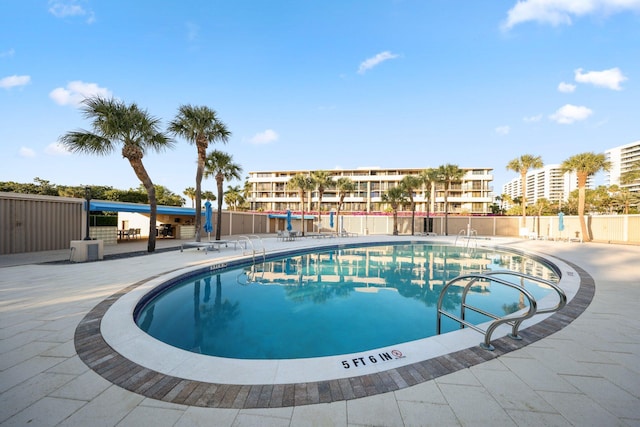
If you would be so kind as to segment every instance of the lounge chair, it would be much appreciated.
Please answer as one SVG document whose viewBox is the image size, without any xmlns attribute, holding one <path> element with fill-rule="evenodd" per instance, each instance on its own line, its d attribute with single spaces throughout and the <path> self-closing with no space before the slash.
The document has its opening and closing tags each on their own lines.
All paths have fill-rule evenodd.
<svg viewBox="0 0 640 427">
<path fill-rule="evenodd" d="M 298 237 L 298 235 L 296 231 L 281 230 L 283 231 L 278 230 L 277 238 L 283 241 L 291 241 L 296 239 L 294 238 Z"/>
<path fill-rule="evenodd" d="M 339 234 L 339 237 L 356 237 L 359 235 L 356 233 L 348 232 L 348 231 L 343 228 L 342 228 Z"/>
</svg>

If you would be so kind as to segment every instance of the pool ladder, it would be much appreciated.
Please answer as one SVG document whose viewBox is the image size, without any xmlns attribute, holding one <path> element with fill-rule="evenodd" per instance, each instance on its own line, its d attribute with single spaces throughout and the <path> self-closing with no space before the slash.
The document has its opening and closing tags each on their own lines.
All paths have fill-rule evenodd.
<svg viewBox="0 0 640 427">
<path fill-rule="evenodd" d="M 558 311 L 566 305 L 567 299 L 565 292 L 556 284 L 534 276 L 512 271 L 493 271 L 491 272 L 470 274 L 458 276 L 447 283 L 440 292 L 437 307 L 437 334 L 440 334 L 443 315 L 459 323 L 461 328 L 468 327 L 484 335 L 484 341 L 479 345 L 483 348 L 491 351 L 495 349 L 491 342 L 491 337 L 496 328 L 503 324 L 512 325 L 512 330 L 508 337 L 518 340 L 522 339 L 518 334 L 518 329 L 523 321 L 537 314 L 550 313 Z M 518 290 L 528 301 L 528 310 L 524 312 L 520 311 L 501 317 L 488 312 L 478 307 L 467 304 L 466 299 L 468 293 L 472 286 L 480 281 L 498 284 Z M 513 276 L 551 287 L 558 294 L 558 303 L 552 307 L 539 309 L 536 299 L 524 286 L 524 280 L 521 286 L 496 276 L 506 276 Z M 458 282 L 468 281 L 463 289 L 460 307 L 460 317 L 442 309 L 442 305 L 449 287 Z M 465 318 L 466 310 L 470 310 L 494 319 L 485 330 L 468 322 Z"/>
<path fill-rule="evenodd" d="M 244 285 L 255 283 L 260 283 L 260 282 L 264 275 L 264 266 L 261 272 L 256 267 L 256 258 L 257 250 L 254 241 L 259 242 L 262 250 L 262 264 L 264 265 L 266 258 L 266 251 L 262 239 L 257 235 L 243 235 L 238 237 L 238 242 L 243 248 L 243 255 L 247 255 L 251 254 L 252 258 L 252 264 L 249 270 L 240 274 L 237 279 L 238 283 Z M 246 281 L 242 282 L 241 277 L 246 277 Z"/>
<path fill-rule="evenodd" d="M 473 241 L 473 250 L 477 249 L 477 230 L 469 228 L 467 229 L 463 229 L 457 234 L 454 242 L 454 246 L 458 246 L 458 239 L 461 239 L 462 246 L 469 248 L 472 241 Z M 466 244 L 464 244 L 463 239 L 466 239 Z"/>
<path fill-rule="evenodd" d="M 257 235 L 242 235 L 238 237 L 238 242 L 243 248 L 243 255 L 247 255 L 251 254 L 253 259 L 253 263 L 255 264 L 256 252 L 256 246 L 254 245 L 254 241 L 259 242 L 262 250 L 262 254 L 263 262 L 265 262 L 266 256 L 266 251 L 262 239 Z"/>
</svg>

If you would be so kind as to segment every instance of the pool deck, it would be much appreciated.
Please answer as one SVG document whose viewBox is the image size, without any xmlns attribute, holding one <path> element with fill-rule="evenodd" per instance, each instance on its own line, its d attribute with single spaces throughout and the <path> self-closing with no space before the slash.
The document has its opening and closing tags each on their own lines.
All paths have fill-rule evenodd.
<svg viewBox="0 0 640 427">
<path fill-rule="evenodd" d="M 529 345 L 498 357 L 416 385 L 385 393 L 327 403 L 269 408 L 209 408 L 164 402 L 131 392 L 111 383 L 85 365 L 77 353 L 74 338 L 77 327 L 91 310 L 110 296 L 150 277 L 181 268 L 201 265 L 239 255 L 241 250 L 231 246 L 206 253 L 193 248 L 180 252 L 181 241 L 160 239 L 155 254 L 73 264 L 60 262 L 69 258 L 69 250 L 0 256 L 0 425 L 129 426 L 151 425 L 158 426 L 296 426 L 300 425 L 341 426 L 493 425 L 640 426 L 640 318 L 637 307 L 640 302 L 640 246 L 589 244 L 511 239 L 491 239 L 499 244 L 552 256 L 581 267 L 595 282 L 595 296 L 585 312 L 563 329 Z M 331 244 L 333 239 L 301 239 L 283 242 L 272 235 L 262 237 L 266 251 Z M 105 256 L 110 257 L 146 250 L 146 240 L 105 247 Z M 336 238 L 336 242 L 364 242 L 376 237 Z M 453 241 L 445 237 L 428 237 L 429 241 Z"/>
</svg>

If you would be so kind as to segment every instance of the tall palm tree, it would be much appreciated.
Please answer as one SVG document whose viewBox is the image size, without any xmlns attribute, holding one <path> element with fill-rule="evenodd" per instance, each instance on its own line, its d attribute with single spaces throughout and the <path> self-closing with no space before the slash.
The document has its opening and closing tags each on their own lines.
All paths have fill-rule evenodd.
<svg viewBox="0 0 640 427">
<path fill-rule="evenodd" d="M 196 188 L 191 187 L 187 187 L 183 192 L 184 195 L 188 197 L 191 201 L 191 207 L 194 207 L 194 202 L 196 194 L 195 189 Z"/>
<path fill-rule="evenodd" d="M 202 208 L 201 203 L 201 186 L 209 144 L 217 141 L 226 143 L 230 137 L 231 133 L 223 122 L 219 120 L 216 112 L 208 107 L 203 106 L 181 105 L 175 119 L 169 123 L 168 131 L 177 136 L 181 136 L 191 144 L 195 144 L 197 148 L 197 162 L 195 196 L 195 224 L 196 232 L 195 239 L 198 243 L 201 238 L 201 212 Z"/>
<path fill-rule="evenodd" d="M 512 160 L 507 164 L 506 169 L 520 173 L 521 178 L 522 200 L 521 198 L 522 209 L 521 228 L 526 227 L 526 208 L 527 200 L 526 196 L 527 192 L 526 176 L 529 170 L 542 168 L 544 164 L 541 157 L 528 154 L 526 154 Z"/>
<path fill-rule="evenodd" d="M 314 184 L 318 191 L 318 204 L 319 222 L 321 225 L 322 219 L 322 201 L 325 190 L 333 184 L 333 181 L 330 173 L 326 171 L 321 170 L 319 171 L 313 171 L 311 174 L 311 178 Z"/>
<path fill-rule="evenodd" d="M 415 235 L 415 208 L 414 191 L 421 186 L 423 181 L 419 176 L 413 175 L 406 175 L 400 180 L 400 185 L 405 191 L 409 199 L 410 206 L 412 215 L 411 220 L 411 235 Z"/>
<path fill-rule="evenodd" d="M 589 176 L 593 175 L 602 170 L 609 171 L 611 164 L 606 159 L 605 154 L 598 154 L 591 152 L 587 152 L 572 156 L 564 161 L 561 165 L 562 172 L 576 172 L 578 183 L 578 213 L 581 229 L 583 241 L 587 242 L 591 241 L 591 237 L 588 231 L 584 217 L 586 185 Z"/>
<path fill-rule="evenodd" d="M 427 202 L 427 228 L 424 232 L 431 232 L 430 225 L 430 214 L 431 206 L 435 193 L 435 184 L 437 181 L 437 176 L 438 170 L 434 168 L 427 168 L 420 173 L 420 177 L 425 187 L 425 198 Z"/>
<path fill-rule="evenodd" d="M 218 150 L 214 150 L 205 157 L 205 166 L 204 177 L 214 176 L 217 184 L 217 218 L 216 235 L 215 240 L 221 240 L 222 206 L 224 198 L 223 184 L 225 180 L 240 179 L 242 170 L 238 164 L 234 163 L 231 155 Z"/>
<path fill-rule="evenodd" d="M 392 187 L 387 190 L 382 194 L 381 199 L 382 202 L 389 205 L 391 207 L 393 214 L 393 235 L 398 235 L 398 229 L 397 212 L 399 207 L 407 203 L 407 194 L 406 189 L 399 185 L 399 186 Z"/>
<path fill-rule="evenodd" d="M 85 117 L 92 120 L 92 131 L 83 130 L 70 132 L 60 137 L 59 141 L 70 151 L 98 155 L 107 155 L 113 152 L 118 144 L 122 144 L 122 156 L 128 160 L 136 175 L 146 190 L 148 195 L 150 210 L 148 252 L 154 252 L 156 243 L 156 231 L 157 203 L 154 184 L 144 166 L 142 160 L 146 151 L 151 150 L 159 152 L 173 146 L 173 141 L 158 129 L 160 123 L 159 119 L 153 117 L 145 110 L 140 109 L 135 103 L 128 105 L 118 100 L 99 97 L 94 97 L 84 100 L 82 109 Z"/>
<path fill-rule="evenodd" d="M 435 174 L 437 178 L 437 182 L 444 184 L 444 200 L 445 222 L 445 235 L 448 235 L 448 197 L 452 181 L 453 182 L 460 181 L 463 176 L 465 172 L 456 165 L 450 164 L 446 164 L 438 167 Z"/>
<path fill-rule="evenodd" d="M 347 177 L 340 177 L 335 183 L 338 194 L 339 201 L 337 207 L 335 228 L 337 234 L 338 232 L 340 212 L 343 205 L 345 197 L 356 189 L 356 185 L 354 181 Z"/>
<path fill-rule="evenodd" d="M 292 176 L 287 183 L 287 187 L 292 190 L 298 191 L 300 199 L 301 209 L 301 231 L 303 237 L 304 235 L 304 211 L 305 197 L 307 192 L 313 190 L 314 184 L 310 176 L 302 174 L 297 174 Z"/>
</svg>

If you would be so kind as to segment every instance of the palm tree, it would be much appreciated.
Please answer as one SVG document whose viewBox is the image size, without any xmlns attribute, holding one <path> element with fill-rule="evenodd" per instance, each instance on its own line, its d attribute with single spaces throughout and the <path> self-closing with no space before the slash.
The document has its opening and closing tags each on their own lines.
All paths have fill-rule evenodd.
<svg viewBox="0 0 640 427">
<path fill-rule="evenodd" d="M 411 235 L 415 235 L 415 207 L 414 192 L 417 188 L 421 186 L 423 181 L 419 176 L 411 175 L 405 175 L 400 182 L 400 186 L 405 190 L 407 195 L 409 198 L 410 206 L 412 215 L 411 224 Z"/>
<path fill-rule="evenodd" d="M 234 163 L 231 155 L 218 150 L 214 150 L 205 157 L 205 166 L 204 177 L 214 176 L 217 184 L 217 218 L 216 235 L 215 240 L 221 240 L 222 206 L 224 198 L 223 184 L 225 179 L 228 181 L 233 179 L 240 180 L 242 169 L 238 164 Z"/>
<path fill-rule="evenodd" d="M 322 171 L 315 171 L 311 173 L 311 178 L 314 184 L 318 191 L 318 204 L 319 222 L 321 225 L 322 219 L 322 201 L 325 190 L 333 184 L 332 178 L 329 172 L 320 170 Z"/>
<path fill-rule="evenodd" d="M 207 200 L 211 202 L 217 200 L 217 198 L 213 192 L 209 191 L 202 191 L 202 192 L 201 196 L 203 200 Z"/>
<path fill-rule="evenodd" d="M 451 183 L 456 181 L 460 181 L 463 176 L 465 172 L 456 165 L 449 164 L 445 164 L 438 167 L 436 172 L 437 182 L 444 184 L 444 200 L 445 222 L 445 235 L 448 235 L 448 194 L 450 190 Z"/>
<path fill-rule="evenodd" d="M 339 222 L 340 212 L 343 205 L 345 197 L 356 189 L 356 185 L 354 181 L 347 177 L 340 177 L 335 183 L 338 194 L 339 199 L 337 207 L 335 229 L 336 227 L 336 233 L 338 233 Z"/>
<path fill-rule="evenodd" d="M 195 189 L 196 188 L 191 187 L 187 187 L 183 192 L 184 195 L 188 197 L 191 201 L 191 207 L 194 207 L 194 202 L 196 194 Z"/>
<path fill-rule="evenodd" d="M 640 180 L 640 159 L 632 163 L 630 169 L 620 175 L 620 183 L 623 185 L 628 185 L 633 183 L 637 180 Z"/>
<path fill-rule="evenodd" d="M 561 169 L 565 172 L 575 172 L 578 180 L 578 214 L 582 233 L 583 241 L 590 242 L 591 238 L 588 232 L 584 216 L 586 185 L 589 176 L 593 175 L 602 170 L 608 171 L 611 165 L 606 159 L 604 154 L 596 154 L 592 152 L 587 152 L 575 155 L 562 162 Z"/>
<path fill-rule="evenodd" d="M 170 122 L 168 130 L 175 135 L 183 137 L 190 143 L 196 145 L 197 149 L 197 162 L 195 196 L 195 226 L 196 230 L 195 239 L 198 243 L 201 238 L 200 230 L 201 228 L 201 186 L 209 144 L 218 141 L 226 143 L 231 134 L 224 123 L 220 121 L 215 111 L 205 106 L 200 106 L 182 105 L 179 108 L 176 118 Z"/>
<path fill-rule="evenodd" d="M 526 196 L 527 192 L 526 177 L 529 169 L 538 169 L 543 167 L 544 165 L 541 157 L 529 154 L 525 154 L 520 156 L 521 157 L 512 160 L 506 165 L 507 170 L 511 170 L 520 173 L 521 178 L 522 200 L 521 198 L 522 208 L 521 228 L 526 227 L 526 207 L 527 201 Z"/>
<path fill-rule="evenodd" d="M 397 212 L 398 208 L 403 205 L 407 204 L 407 194 L 406 189 L 401 186 L 396 186 L 390 188 L 382 194 L 381 199 L 383 203 L 389 204 L 392 210 L 393 214 L 393 235 L 398 235 Z"/>
<path fill-rule="evenodd" d="M 122 156 L 128 160 L 136 175 L 146 190 L 148 195 L 150 210 L 148 252 L 155 252 L 156 234 L 157 204 L 154 184 L 144 166 L 142 160 L 146 151 L 150 149 L 159 152 L 173 146 L 173 141 L 163 133 L 159 131 L 159 119 L 153 117 L 145 110 L 141 110 L 135 103 L 128 105 L 121 101 L 99 97 L 93 97 L 84 100 L 83 115 L 87 118 L 92 120 L 92 131 L 83 130 L 70 132 L 60 137 L 59 141 L 70 151 L 98 155 L 107 155 L 113 152 L 118 144 L 122 144 Z"/>
<path fill-rule="evenodd" d="M 420 173 L 420 177 L 425 187 L 425 198 L 427 201 L 427 226 L 424 232 L 431 232 L 430 225 L 430 210 L 433 197 L 432 197 L 435 193 L 435 184 L 437 181 L 437 174 L 438 170 L 433 168 L 429 168 L 424 170 Z"/>
<path fill-rule="evenodd" d="M 224 199 L 228 206 L 233 210 L 237 210 L 239 206 L 243 204 L 245 200 L 242 194 L 242 190 L 241 190 L 240 186 L 236 185 L 237 186 L 227 186 L 227 189 L 225 193 Z"/>
<path fill-rule="evenodd" d="M 249 177 L 246 177 L 243 185 L 242 192 L 242 196 L 245 201 L 245 202 L 249 199 L 253 200 L 252 195 L 252 184 L 253 183 L 249 182 Z M 250 203 L 249 207 L 250 211 L 254 209 L 253 203 Z"/>
<path fill-rule="evenodd" d="M 303 237 L 304 235 L 304 206 L 306 193 L 314 188 L 314 184 L 310 176 L 302 174 L 297 174 L 292 176 L 287 183 L 287 187 L 292 190 L 298 191 L 300 199 L 301 207 L 301 231 Z"/>
</svg>

